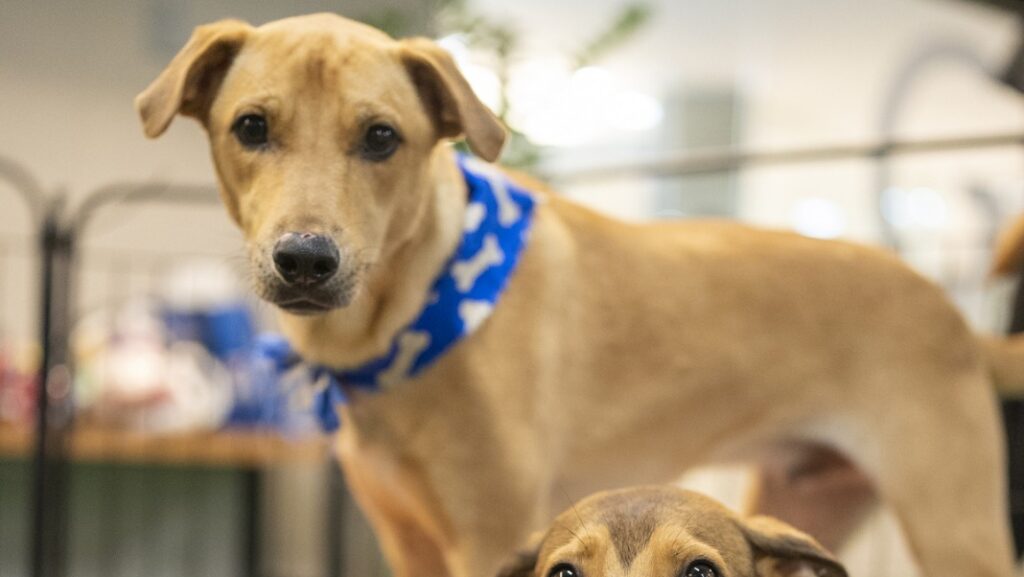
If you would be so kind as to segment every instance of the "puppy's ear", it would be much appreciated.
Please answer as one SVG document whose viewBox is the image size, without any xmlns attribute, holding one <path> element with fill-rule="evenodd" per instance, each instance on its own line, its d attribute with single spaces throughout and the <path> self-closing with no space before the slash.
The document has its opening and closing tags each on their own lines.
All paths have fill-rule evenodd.
<svg viewBox="0 0 1024 577">
<path fill-rule="evenodd" d="M 516 553 L 515 557 L 506 563 L 499 571 L 496 577 L 533 577 L 539 555 L 539 548 L 531 548 Z"/>
<path fill-rule="evenodd" d="M 740 526 L 753 550 L 758 574 L 763 577 L 848 577 L 844 567 L 826 550 L 811 537 L 777 520 L 762 515 L 740 521 Z"/>
<path fill-rule="evenodd" d="M 227 69 L 252 29 L 249 24 L 235 20 L 223 20 L 214 23 L 197 27 L 187 43 L 166 68 L 148 87 L 135 98 L 135 106 L 142 120 L 145 133 L 149 138 L 155 138 L 163 133 L 177 113 L 204 120 L 209 107 Z"/>
<path fill-rule="evenodd" d="M 433 118 L 441 137 L 457 137 L 464 134 L 471 149 L 475 154 L 492 163 L 499 157 L 506 136 L 504 128 L 492 112 L 479 100 L 466 80 L 459 71 L 450 55 L 432 41 L 422 38 L 413 38 L 400 41 L 401 59 L 409 72 L 428 112 Z"/>
</svg>

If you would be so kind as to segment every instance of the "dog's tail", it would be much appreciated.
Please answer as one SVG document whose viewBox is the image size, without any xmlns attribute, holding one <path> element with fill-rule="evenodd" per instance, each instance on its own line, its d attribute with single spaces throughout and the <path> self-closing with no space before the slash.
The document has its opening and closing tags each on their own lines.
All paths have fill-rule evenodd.
<svg viewBox="0 0 1024 577">
<path fill-rule="evenodd" d="M 1024 335 L 1007 337 L 985 336 L 978 337 L 981 353 L 990 372 L 997 391 L 1002 398 L 1024 398 Z"/>
<path fill-rule="evenodd" d="M 1024 215 L 1015 219 L 1007 229 L 998 236 L 995 245 L 991 272 L 993 276 L 1008 276 L 1018 274 L 1024 263 Z"/>
<path fill-rule="evenodd" d="M 1001 397 L 1024 398 L 1024 336 L 997 337 L 993 336 L 980 336 L 979 340 L 982 353 L 989 368 L 997 390 Z M 1019 275 L 1024 267 L 1024 214 L 1015 219 L 996 239 L 990 273 L 991 277 L 1006 277 Z M 1015 318 L 1012 325 L 1019 325 L 1021 320 Z"/>
</svg>

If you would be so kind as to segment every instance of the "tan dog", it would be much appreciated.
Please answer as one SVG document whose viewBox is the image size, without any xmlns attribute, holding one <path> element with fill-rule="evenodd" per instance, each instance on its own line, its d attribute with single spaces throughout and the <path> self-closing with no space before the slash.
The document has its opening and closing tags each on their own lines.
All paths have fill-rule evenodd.
<svg viewBox="0 0 1024 577">
<path fill-rule="evenodd" d="M 1003 450 L 991 372 L 1005 367 L 1000 383 L 1021 385 L 1012 371 L 1021 357 L 996 340 L 983 349 L 941 291 L 883 251 L 717 222 L 625 224 L 550 195 L 541 196 L 528 247 L 498 308 L 479 330 L 419 376 L 377 395 L 352 391 L 337 446 L 349 483 L 374 526 L 397 577 L 492 575 L 506 554 L 551 519 L 556 496 L 580 497 L 605 488 L 672 480 L 696 464 L 747 458 L 767 464 L 750 509 L 786 519 L 835 549 L 877 496 L 896 513 L 926 576 L 1008 577 L 1012 564 L 1005 510 Z M 136 100 L 148 136 L 160 135 L 178 112 L 198 119 L 207 130 L 225 204 L 248 241 L 256 291 L 281 309 L 280 325 L 305 359 L 342 369 L 387 352 L 395 335 L 417 315 L 460 238 L 468 193 L 445 139 L 463 134 L 477 155 L 494 161 L 502 145 L 504 129 L 474 95 L 446 53 L 425 39 L 395 41 L 378 31 L 330 14 L 286 19 L 257 28 L 232 20 L 200 27 L 163 73 Z M 1000 361 L 987 367 L 986 348 Z"/>
<path fill-rule="evenodd" d="M 847 572 L 828 552 L 810 537 L 774 519 L 762 516 L 742 519 L 718 503 L 702 495 L 673 487 L 651 486 L 604 492 L 586 498 L 558 516 L 535 549 L 522 553 L 499 573 L 499 577 L 845 577 Z"/>
</svg>

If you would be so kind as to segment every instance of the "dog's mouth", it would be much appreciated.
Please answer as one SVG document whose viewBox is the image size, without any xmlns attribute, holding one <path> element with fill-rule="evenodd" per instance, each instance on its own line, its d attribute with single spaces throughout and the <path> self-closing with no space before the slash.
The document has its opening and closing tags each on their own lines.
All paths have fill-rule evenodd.
<svg viewBox="0 0 1024 577">
<path fill-rule="evenodd" d="M 322 314 L 347 306 L 351 302 L 354 292 L 354 286 L 340 283 L 336 285 L 312 289 L 300 290 L 279 285 L 260 291 L 263 298 L 286 313 L 303 316 L 310 316 Z"/>
<path fill-rule="evenodd" d="M 274 303 L 281 309 L 286 312 L 302 316 L 310 316 L 324 313 L 339 307 L 306 298 L 299 298 L 297 299 Z"/>
<path fill-rule="evenodd" d="M 358 283 L 355 276 L 347 276 L 321 286 L 313 287 L 293 287 L 285 284 L 275 277 L 261 279 L 256 282 L 256 292 L 264 300 L 286 313 L 302 316 L 315 316 L 348 306 L 354 297 Z"/>
</svg>

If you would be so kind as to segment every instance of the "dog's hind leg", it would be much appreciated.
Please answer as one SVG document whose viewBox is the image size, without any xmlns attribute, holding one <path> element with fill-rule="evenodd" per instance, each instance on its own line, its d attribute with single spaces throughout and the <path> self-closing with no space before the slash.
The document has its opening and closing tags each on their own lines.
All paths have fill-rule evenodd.
<svg viewBox="0 0 1024 577">
<path fill-rule="evenodd" d="M 747 513 L 769 515 L 784 521 L 811 535 L 832 552 L 839 551 L 852 533 L 877 503 L 877 496 L 870 480 L 847 459 L 836 451 L 822 445 L 795 442 L 780 444 L 758 468 L 746 505 Z"/>
<path fill-rule="evenodd" d="M 875 483 L 883 501 L 896 515 L 924 577 L 1008 577 L 1014 573 L 1007 515 L 1003 446 L 994 394 L 983 375 L 966 374 L 957 379 L 920 371 L 920 381 L 912 384 L 913 391 L 923 393 L 908 404 L 904 395 L 890 395 L 887 403 L 878 403 L 877 410 L 864 415 L 873 442 L 866 439 L 851 443 L 843 449 Z"/>
</svg>

